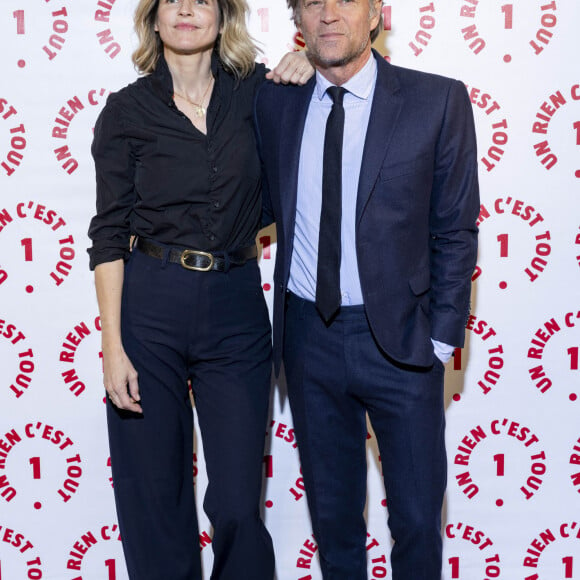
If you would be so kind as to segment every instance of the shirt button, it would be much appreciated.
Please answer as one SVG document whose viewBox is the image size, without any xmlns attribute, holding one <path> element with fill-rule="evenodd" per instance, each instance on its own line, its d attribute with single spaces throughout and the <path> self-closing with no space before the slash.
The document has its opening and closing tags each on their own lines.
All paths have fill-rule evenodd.
<svg viewBox="0 0 580 580">
<path fill-rule="evenodd" d="M 218 200 L 214 200 L 213 202 L 213 206 L 216 208 L 219 208 L 221 204 L 220 203 Z"/>
<path fill-rule="evenodd" d="M 212 169 L 213 172 L 216 173 L 217 173 L 218 169 L 217 166 L 213 166 Z"/>
<path fill-rule="evenodd" d="M 217 238 L 216 237 L 214 234 L 210 234 L 209 237 L 210 240 L 213 241 Z"/>
</svg>

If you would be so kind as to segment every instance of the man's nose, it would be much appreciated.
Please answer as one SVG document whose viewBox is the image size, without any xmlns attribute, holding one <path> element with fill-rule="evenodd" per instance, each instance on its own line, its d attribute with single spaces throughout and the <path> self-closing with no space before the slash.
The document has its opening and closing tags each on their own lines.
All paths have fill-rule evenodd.
<svg viewBox="0 0 580 580">
<path fill-rule="evenodd" d="M 337 0 L 325 0 L 322 5 L 321 12 L 321 20 L 327 23 L 333 22 L 338 20 L 339 15 L 337 3 Z"/>
</svg>

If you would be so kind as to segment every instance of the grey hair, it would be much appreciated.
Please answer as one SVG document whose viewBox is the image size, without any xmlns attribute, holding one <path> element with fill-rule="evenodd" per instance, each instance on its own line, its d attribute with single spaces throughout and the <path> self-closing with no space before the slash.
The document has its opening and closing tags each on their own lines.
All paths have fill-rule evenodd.
<svg viewBox="0 0 580 580">
<path fill-rule="evenodd" d="M 304 0 L 287 0 L 288 7 L 292 12 L 292 17 L 296 25 L 300 27 L 301 19 L 301 10 Z M 379 22 L 375 28 L 371 31 L 370 36 L 371 43 L 375 41 L 383 28 L 383 17 L 382 10 L 380 10 L 380 17 Z M 369 19 L 375 17 L 378 10 L 377 4 L 380 4 L 382 9 L 382 0 L 368 0 L 369 4 Z"/>
</svg>

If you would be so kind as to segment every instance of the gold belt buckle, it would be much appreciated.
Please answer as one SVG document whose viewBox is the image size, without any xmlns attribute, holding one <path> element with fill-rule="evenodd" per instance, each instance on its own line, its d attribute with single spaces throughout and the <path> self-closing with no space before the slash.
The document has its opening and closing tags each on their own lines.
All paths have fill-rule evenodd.
<svg viewBox="0 0 580 580">
<path fill-rule="evenodd" d="M 185 250 L 181 253 L 180 260 L 180 264 L 186 269 L 195 271 L 206 272 L 210 271 L 214 265 L 214 256 L 210 253 L 194 250 Z M 186 263 L 186 258 L 191 255 L 198 255 L 203 256 L 209 259 L 209 265 L 206 267 L 192 266 Z"/>
</svg>

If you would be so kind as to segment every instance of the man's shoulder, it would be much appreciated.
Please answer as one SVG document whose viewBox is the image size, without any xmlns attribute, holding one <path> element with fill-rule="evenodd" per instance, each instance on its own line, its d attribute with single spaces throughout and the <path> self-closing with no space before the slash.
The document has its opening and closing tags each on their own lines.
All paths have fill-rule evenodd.
<svg viewBox="0 0 580 580">
<path fill-rule="evenodd" d="M 299 111 L 305 107 L 313 90 L 314 84 L 311 79 L 307 84 L 302 86 L 277 84 L 272 81 L 268 80 L 261 85 L 257 93 L 255 103 L 255 113 L 259 128 L 264 129 L 269 128 L 270 132 L 281 128 L 281 119 L 287 119 L 294 118 L 294 115 L 300 115 Z"/>
<path fill-rule="evenodd" d="M 410 68 L 392 64 L 386 61 L 379 53 L 375 52 L 375 56 L 378 62 L 378 70 L 379 78 L 388 78 L 393 81 L 404 90 L 411 90 L 416 89 L 423 90 L 427 89 L 432 90 L 440 90 L 447 91 L 451 85 L 462 84 L 458 80 L 432 72 L 428 72 Z"/>
<path fill-rule="evenodd" d="M 438 74 L 409 68 L 396 65 L 389 65 L 389 67 L 402 86 L 411 87 L 415 86 L 439 88 L 447 88 L 451 85 L 458 83 L 456 79 Z"/>
<path fill-rule="evenodd" d="M 302 86 L 296 85 L 289 85 L 277 84 L 270 80 L 266 80 L 260 87 L 257 96 L 257 101 L 260 106 L 266 106 L 283 107 L 292 103 L 297 99 L 304 98 L 307 94 L 312 93 L 314 76 L 309 82 Z"/>
<path fill-rule="evenodd" d="M 392 99 L 405 105 L 407 111 L 412 111 L 415 118 L 420 110 L 431 118 L 443 116 L 448 107 L 457 108 L 467 111 L 470 107 L 470 102 L 465 84 L 459 80 L 431 72 L 427 72 L 391 64 L 386 62 L 379 64 L 375 96 L 379 95 L 380 101 Z"/>
</svg>

